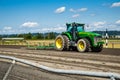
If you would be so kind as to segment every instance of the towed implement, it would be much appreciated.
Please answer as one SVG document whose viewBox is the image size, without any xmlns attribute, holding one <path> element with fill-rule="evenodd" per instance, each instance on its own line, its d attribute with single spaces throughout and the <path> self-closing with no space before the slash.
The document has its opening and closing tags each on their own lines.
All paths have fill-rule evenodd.
<svg viewBox="0 0 120 80">
<path fill-rule="evenodd" d="M 76 49 L 80 52 L 87 52 L 89 51 L 98 52 L 102 51 L 104 42 L 101 41 L 102 37 L 101 35 L 96 33 L 90 32 L 85 32 L 84 27 L 85 24 L 76 23 L 74 22 L 75 23 L 71 23 L 67 24 L 69 23 L 66 24 L 67 28 L 66 32 L 64 32 L 60 35 L 57 36 L 55 40 L 55 49 L 58 50 L 62 51 L 65 50 L 69 50 L 73 49 L 72 50 Z"/>
</svg>

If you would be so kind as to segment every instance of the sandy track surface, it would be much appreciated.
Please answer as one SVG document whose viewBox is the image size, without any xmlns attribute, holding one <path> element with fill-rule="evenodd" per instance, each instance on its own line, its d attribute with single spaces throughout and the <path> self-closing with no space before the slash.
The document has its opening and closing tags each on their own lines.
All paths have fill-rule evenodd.
<svg viewBox="0 0 120 80">
<path fill-rule="evenodd" d="M 20 48 L 12 47 L 13 48 L 5 47 L 1 47 L 0 50 L 0 55 L 6 55 L 13 56 L 19 58 L 26 59 L 40 64 L 55 68 L 68 69 L 82 70 L 91 71 L 109 72 L 113 72 L 118 73 L 120 74 L 120 49 L 104 49 L 102 52 L 98 53 L 88 52 L 90 53 L 81 53 L 74 51 L 63 51 L 47 50 L 28 50 L 24 48 L 18 47 Z"/>
</svg>

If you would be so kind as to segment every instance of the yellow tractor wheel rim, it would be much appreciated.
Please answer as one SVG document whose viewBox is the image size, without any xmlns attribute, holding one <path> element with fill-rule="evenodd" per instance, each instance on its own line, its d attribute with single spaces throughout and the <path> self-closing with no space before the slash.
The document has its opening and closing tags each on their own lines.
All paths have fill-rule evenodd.
<svg viewBox="0 0 120 80">
<path fill-rule="evenodd" d="M 78 45 L 80 50 L 83 50 L 85 47 L 84 43 L 81 41 L 81 43 L 80 41 Z"/>
<path fill-rule="evenodd" d="M 56 46 L 58 49 L 62 48 L 62 46 L 63 42 L 61 38 L 58 38 L 56 41 Z"/>
</svg>

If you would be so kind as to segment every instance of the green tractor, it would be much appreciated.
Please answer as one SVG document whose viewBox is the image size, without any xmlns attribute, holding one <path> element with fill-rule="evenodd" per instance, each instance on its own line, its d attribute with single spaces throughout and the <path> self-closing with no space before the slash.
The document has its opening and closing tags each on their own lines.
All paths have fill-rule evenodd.
<svg viewBox="0 0 120 80">
<path fill-rule="evenodd" d="M 87 52 L 89 51 L 98 52 L 102 51 L 104 42 L 101 41 L 102 36 L 100 34 L 89 32 L 85 32 L 84 27 L 85 24 L 75 23 L 76 22 L 68 24 L 66 24 L 67 28 L 67 31 L 62 33 L 62 34 L 57 36 L 55 40 L 55 49 L 58 50 L 62 51 L 65 50 L 69 50 L 74 49 L 72 50 L 76 49 L 80 52 Z"/>
</svg>

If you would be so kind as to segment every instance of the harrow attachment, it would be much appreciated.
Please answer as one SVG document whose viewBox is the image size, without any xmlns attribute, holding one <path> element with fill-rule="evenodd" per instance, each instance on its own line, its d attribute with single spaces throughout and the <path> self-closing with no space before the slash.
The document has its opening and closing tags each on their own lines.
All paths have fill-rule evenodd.
<svg viewBox="0 0 120 80">
<path fill-rule="evenodd" d="M 27 49 L 31 49 L 40 50 L 53 49 L 54 49 L 54 43 L 50 43 L 48 44 L 47 42 L 47 45 L 44 41 L 43 43 L 39 43 L 35 45 L 32 45 L 28 44 L 27 47 L 28 45 Z"/>
</svg>

